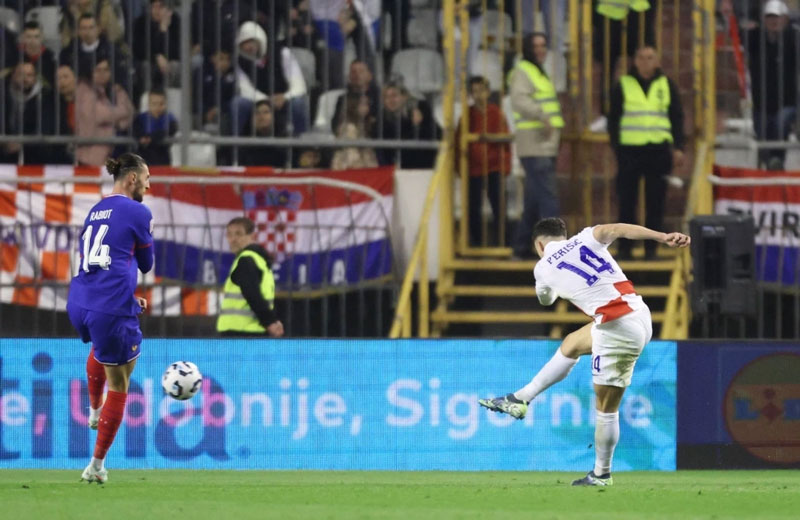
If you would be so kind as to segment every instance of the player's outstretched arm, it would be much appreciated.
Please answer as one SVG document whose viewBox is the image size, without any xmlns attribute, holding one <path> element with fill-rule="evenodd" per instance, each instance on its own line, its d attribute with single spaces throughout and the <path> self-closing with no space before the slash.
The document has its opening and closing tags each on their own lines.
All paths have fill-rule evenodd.
<svg viewBox="0 0 800 520">
<path fill-rule="evenodd" d="M 624 238 L 634 240 L 653 240 L 667 245 L 670 247 L 687 247 L 690 243 L 690 237 L 684 234 L 676 232 L 666 233 L 655 231 L 645 227 L 631 224 L 620 223 L 597 225 L 593 229 L 593 235 L 595 239 L 604 244 L 609 244 L 618 238 Z"/>
</svg>

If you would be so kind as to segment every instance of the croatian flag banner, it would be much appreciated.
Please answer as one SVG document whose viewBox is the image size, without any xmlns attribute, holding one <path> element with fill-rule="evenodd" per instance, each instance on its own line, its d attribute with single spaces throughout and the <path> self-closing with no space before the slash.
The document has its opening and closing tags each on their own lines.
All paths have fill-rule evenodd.
<svg viewBox="0 0 800 520">
<path fill-rule="evenodd" d="M 350 285 L 380 278 L 391 273 L 392 257 L 389 229 L 393 200 L 393 168 L 379 168 L 345 171 L 318 171 L 278 175 L 268 168 L 250 168 L 214 172 L 152 167 L 151 189 L 144 199 L 154 216 L 155 269 L 142 278 L 143 295 L 151 299 L 151 312 L 168 315 L 217 313 L 218 290 L 227 276 L 234 257 L 225 238 L 225 225 L 234 217 L 247 216 L 255 222 L 255 239 L 270 253 L 278 290 L 316 289 Z M 104 169 L 79 167 L 0 167 L 0 301 L 60 310 L 65 310 L 68 283 L 77 266 L 81 227 L 88 210 L 112 189 L 111 185 L 58 181 L 72 177 L 109 178 Z M 160 178 L 192 175 L 213 178 L 221 174 L 231 179 L 229 183 L 217 184 L 165 182 Z M 42 177 L 42 183 L 29 184 L 12 181 L 17 177 Z"/>
<path fill-rule="evenodd" d="M 756 272 L 761 281 L 791 285 L 800 283 L 799 277 L 798 248 L 800 244 L 800 186 L 780 184 L 774 185 L 727 186 L 715 185 L 714 190 L 714 210 L 716 214 L 744 214 L 753 216 L 756 229 Z M 730 167 L 715 166 L 715 175 L 728 179 L 743 179 L 768 180 L 774 178 L 800 177 L 797 172 L 772 171 Z"/>
</svg>

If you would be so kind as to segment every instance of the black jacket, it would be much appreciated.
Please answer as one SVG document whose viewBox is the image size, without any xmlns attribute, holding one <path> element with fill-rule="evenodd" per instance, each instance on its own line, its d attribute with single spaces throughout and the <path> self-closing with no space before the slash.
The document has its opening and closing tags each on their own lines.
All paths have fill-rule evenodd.
<svg viewBox="0 0 800 520">
<path fill-rule="evenodd" d="M 236 268 L 231 274 L 231 280 L 240 287 L 241 291 L 250 308 L 256 315 L 261 325 L 265 328 L 279 320 L 273 309 L 270 309 L 269 304 L 263 297 L 260 291 L 260 285 L 264 273 L 258 268 L 253 260 L 247 257 L 242 257 L 239 261 Z M 268 266 L 271 266 L 271 260 L 266 250 L 260 244 L 250 244 L 243 250 L 252 251 L 263 257 L 266 261 Z"/>
<path fill-rule="evenodd" d="M 753 106 L 756 118 L 760 117 L 760 112 L 766 110 L 767 115 L 772 115 L 778 112 L 782 107 L 792 107 L 796 106 L 798 84 L 797 77 L 798 68 L 797 63 L 797 47 L 800 43 L 800 32 L 792 26 L 787 26 L 774 41 L 770 41 L 765 31 L 758 28 L 748 31 L 746 36 Z"/>
<path fill-rule="evenodd" d="M 672 146 L 676 149 L 683 150 L 685 143 L 685 137 L 683 125 L 683 113 L 680 96 L 677 86 L 671 79 L 667 78 L 670 94 L 670 103 L 668 114 L 670 121 L 673 140 Z M 620 146 L 620 123 L 623 111 L 624 98 L 621 83 L 618 81 L 610 92 L 610 107 L 607 120 L 607 126 L 610 144 L 616 149 Z M 661 69 L 657 69 L 653 77 L 648 80 L 641 78 L 635 68 L 632 68 L 629 74 L 638 80 L 646 96 L 653 81 L 664 75 Z M 665 146 L 661 144 L 651 146 Z"/>
</svg>

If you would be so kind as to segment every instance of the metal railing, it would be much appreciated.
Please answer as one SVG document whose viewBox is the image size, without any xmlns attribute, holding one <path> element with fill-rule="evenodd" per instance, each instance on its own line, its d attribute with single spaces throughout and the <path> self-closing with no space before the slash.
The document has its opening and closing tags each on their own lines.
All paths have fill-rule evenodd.
<svg viewBox="0 0 800 520">
<path fill-rule="evenodd" d="M 151 133 L 137 125 L 136 114 L 147 112 L 150 92 L 164 92 L 166 108 L 177 122 L 177 131 L 162 128 L 152 142 L 171 148 L 173 166 L 256 165 L 246 147 L 269 147 L 276 150 L 275 167 L 309 166 L 302 154 L 307 151 L 321 152 L 311 165 L 323 167 L 332 159 L 327 150 L 357 145 L 376 149 L 379 163 L 432 168 L 440 136 L 438 83 L 424 75 L 440 67 L 415 66 L 416 59 L 439 60 L 436 12 L 438 0 L 411 8 L 405 3 L 368 0 L 358 9 L 343 0 L 327 2 L 211 2 L 204 0 L 169 0 L 147 3 L 131 0 L 103 3 L 96 12 L 74 2 L 62 7 L 41 0 L 0 8 L 0 22 L 5 28 L 0 61 L 0 96 L 5 100 L 32 93 L 29 103 L 4 103 L 0 110 L 0 160 L 22 164 L 87 163 L 85 147 L 91 144 L 110 145 L 104 155 L 112 154 L 111 145 L 131 150 L 144 149 L 140 138 Z M 369 97 L 370 112 L 356 121 L 365 130 L 356 142 L 334 139 L 348 115 L 348 91 Z M 190 145 L 218 146 L 215 162 L 200 164 Z M 255 113 L 263 99 L 269 100 L 272 123 L 261 126 Z M 371 80 L 347 78 L 352 61 L 365 65 Z M 24 85 L 25 67 L 31 67 L 37 79 L 34 89 Z M 87 123 L 100 117 L 113 117 L 102 131 Z M 390 106 L 383 93 L 394 87 L 398 102 Z M 93 91 L 97 102 L 78 104 L 88 96 Z M 92 155 L 91 164 L 101 166 L 103 161 Z M 97 74 L 106 61 L 106 77 Z M 421 120 L 406 128 L 419 112 Z M 23 59 L 33 65 L 17 65 Z"/>
<path fill-rule="evenodd" d="M 443 12 L 444 36 L 442 42 L 446 65 L 446 80 L 444 92 L 444 141 L 437 159 L 435 171 L 428 188 L 412 255 L 406 270 L 398 297 L 395 315 L 389 334 L 389 338 L 412 337 L 412 292 L 416 275 L 419 270 L 417 282 L 418 300 L 417 332 L 414 337 L 428 337 L 430 333 L 430 305 L 428 259 L 427 251 L 429 239 L 428 235 L 434 200 L 438 196 L 440 200 L 439 232 L 439 281 L 445 275 L 440 266 L 453 256 L 453 225 L 452 200 L 450 195 L 451 175 L 453 163 L 454 123 L 453 113 L 455 89 L 455 46 L 454 41 L 456 0 L 443 0 Z"/>
</svg>

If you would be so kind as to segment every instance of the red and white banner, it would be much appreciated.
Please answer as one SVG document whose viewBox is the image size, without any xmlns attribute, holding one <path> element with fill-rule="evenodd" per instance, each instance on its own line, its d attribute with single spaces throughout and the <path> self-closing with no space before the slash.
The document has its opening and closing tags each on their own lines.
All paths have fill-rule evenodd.
<svg viewBox="0 0 800 520">
<path fill-rule="evenodd" d="M 715 175 L 724 179 L 747 179 L 751 181 L 744 185 L 732 186 L 714 185 L 714 213 L 719 214 L 743 214 L 752 216 L 756 227 L 757 271 L 760 279 L 773 282 L 780 280 L 786 284 L 796 283 L 797 275 L 798 247 L 800 247 L 800 186 L 775 183 L 775 179 L 795 178 L 800 179 L 800 172 L 773 171 L 731 167 L 715 166 Z"/>
<path fill-rule="evenodd" d="M 275 174 L 270 168 L 251 168 L 219 171 L 151 168 L 151 190 L 144 200 L 154 215 L 156 268 L 142 280 L 154 314 L 216 314 L 217 292 L 207 286 L 222 286 L 233 258 L 224 237 L 224 227 L 231 218 L 246 215 L 256 222 L 256 239 L 271 253 L 278 290 L 350 284 L 383 276 L 391 272 L 392 254 L 388 233 L 393 201 L 393 168 Z M 63 310 L 66 304 L 66 284 L 72 276 L 78 249 L 78 234 L 89 209 L 113 188 L 111 184 L 88 184 L 58 181 L 72 177 L 106 178 L 105 170 L 87 167 L 30 167 L 0 166 L 0 275 L 0 301 Z M 201 184 L 159 183 L 159 177 L 185 175 L 214 177 L 220 174 L 245 179 L 263 179 L 265 184 Z M 19 177 L 42 177 L 43 183 L 21 183 L 10 180 Z M 377 199 L 348 187 L 357 184 L 377 195 Z M 313 176 L 330 182 L 304 182 Z"/>
</svg>

